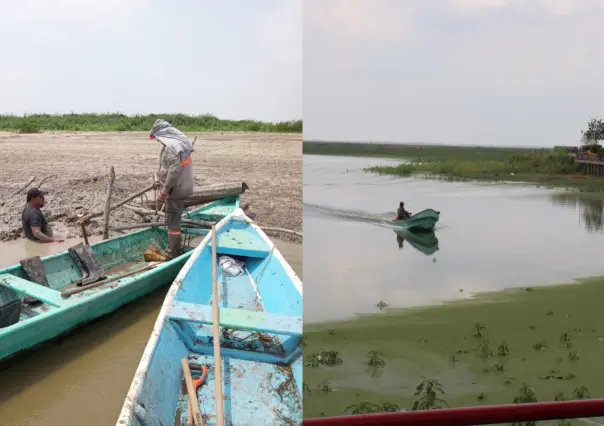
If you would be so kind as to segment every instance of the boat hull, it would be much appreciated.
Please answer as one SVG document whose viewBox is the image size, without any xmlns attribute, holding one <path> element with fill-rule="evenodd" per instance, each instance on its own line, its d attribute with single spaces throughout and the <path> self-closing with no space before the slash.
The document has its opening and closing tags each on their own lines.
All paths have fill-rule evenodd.
<svg viewBox="0 0 604 426">
<path fill-rule="evenodd" d="M 247 234 L 241 231 L 251 222 L 240 210 L 220 222 L 217 227 L 217 278 L 220 312 L 220 345 L 225 423 L 229 425 L 296 425 L 302 423 L 302 283 L 268 237 L 252 223 L 254 231 Z M 190 365 L 207 367 L 207 375 L 197 394 L 201 414 L 205 425 L 216 425 L 215 371 L 212 324 L 212 262 L 211 235 L 208 235 L 195 250 L 171 286 L 135 375 L 116 424 L 122 426 L 185 424 L 189 401 L 184 381 L 181 360 L 186 358 Z M 227 255 L 245 262 L 245 271 L 236 276 L 226 275 L 220 266 L 220 257 Z M 233 225 L 235 219 L 250 222 L 242 228 Z"/>
<path fill-rule="evenodd" d="M 433 230 L 440 217 L 440 213 L 432 209 L 426 209 L 416 214 L 405 220 L 395 220 L 391 222 L 398 227 L 411 230 L 419 230 L 428 231 Z"/>
<path fill-rule="evenodd" d="M 43 305 L 27 313 L 33 316 L 8 327 L 0 328 L 0 363 L 18 354 L 37 348 L 42 344 L 60 337 L 76 328 L 110 313 L 172 282 L 193 251 L 189 250 L 176 258 L 149 269 L 102 286 L 91 288 L 62 300 L 60 306 Z M 142 252 L 151 242 L 160 243 L 167 241 L 166 230 L 156 228 L 138 231 L 91 245 L 93 250 L 102 263 L 110 268 L 120 266 L 120 257 L 129 254 L 139 258 L 139 262 L 131 262 L 119 271 L 118 275 L 144 267 L 146 263 L 142 259 Z M 47 275 L 50 287 L 59 290 L 63 283 L 69 283 L 79 278 L 79 273 L 71 265 L 69 254 L 62 252 L 42 259 Z M 225 205 L 230 202 L 232 211 L 239 207 L 239 198 L 235 197 L 228 201 L 221 200 L 188 213 L 188 217 L 209 220 L 213 219 L 213 206 L 220 207 L 220 211 L 224 211 Z M 15 296 L 13 290 L 7 289 L 0 279 L 0 305 Z M 19 264 L 11 267 L 0 270 L 0 275 L 5 274 L 25 278 Z M 208 234 L 208 230 L 196 229 L 195 236 L 202 232 Z M 207 216 L 203 212 L 211 212 Z"/>
</svg>

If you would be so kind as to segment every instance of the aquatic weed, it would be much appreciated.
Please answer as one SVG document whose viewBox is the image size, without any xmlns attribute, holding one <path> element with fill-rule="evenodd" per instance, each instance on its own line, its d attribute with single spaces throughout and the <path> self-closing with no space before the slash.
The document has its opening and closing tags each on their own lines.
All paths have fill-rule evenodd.
<svg viewBox="0 0 604 426">
<path fill-rule="evenodd" d="M 517 380 L 513 377 L 506 377 L 503 384 L 508 385 L 516 381 Z"/>
<path fill-rule="evenodd" d="M 477 356 L 483 358 L 488 358 L 492 357 L 493 353 L 493 352 L 490 347 L 490 343 L 489 340 L 484 340 L 486 341 L 481 342 L 477 348 L 476 353 Z"/>
<path fill-rule="evenodd" d="M 325 381 L 317 386 L 318 390 L 322 392 L 327 393 L 332 391 L 331 385 L 329 381 Z"/>
<path fill-rule="evenodd" d="M 477 397 L 478 400 L 481 401 L 485 400 L 486 399 L 486 395 L 484 393 L 480 393 Z"/>
<path fill-rule="evenodd" d="M 442 385 L 438 379 L 426 379 L 417 386 L 414 396 L 415 401 L 412 409 L 413 411 L 430 409 L 443 408 L 443 405 L 449 407 L 448 403 L 438 395 L 444 395 L 445 393 Z"/>
<path fill-rule="evenodd" d="M 588 399 L 590 398 L 590 394 L 588 390 L 585 386 L 581 386 L 573 390 L 573 396 L 577 399 Z"/>
<path fill-rule="evenodd" d="M 555 395 L 554 400 L 557 401 L 565 401 L 565 397 L 563 393 L 564 392 L 557 392 Z"/>
<path fill-rule="evenodd" d="M 398 405 L 390 403 L 385 403 L 380 406 L 380 405 L 373 404 L 368 402 L 359 402 L 361 403 L 354 404 L 347 407 L 344 412 L 350 411 L 350 414 L 356 415 L 361 414 L 367 414 L 383 412 L 395 412 L 400 410 Z"/>
<path fill-rule="evenodd" d="M 508 356 L 510 353 L 509 348 L 506 342 L 504 341 L 503 343 L 498 346 L 498 356 Z"/>
<path fill-rule="evenodd" d="M 307 359 L 306 358 L 305 367 L 316 368 L 320 365 L 333 366 L 342 364 L 343 362 L 342 358 L 340 357 L 341 353 L 337 351 L 326 351 L 324 350 L 320 352 L 311 354 Z"/>
<path fill-rule="evenodd" d="M 568 354 L 568 358 L 571 362 L 575 362 L 575 361 L 579 360 L 579 356 L 577 350 L 573 351 Z"/>
<path fill-rule="evenodd" d="M 308 382 L 303 382 L 303 394 L 305 398 L 306 398 L 310 397 L 312 393 L 308 384 Z"/>
<path fill-rule="evenodd" d="M 547 342 L 544 340 L 543 340 L 533 344 L 533 349 L 538 350 L 543 350 L 547 349 Z"/>
<path fill-rule="evenodd" d="M 533 388 L 524 382 L 519 390 L 519 394 L 513 399 L 514 404 L 527 403 L 537 402 L 537 398 Z"/>
<path fill-rule="evenodd" d="M 476 323 L 474 326 L 473 336 L 477 338 L 482 338 L 483 336 L 482 332 L 486 329 L 486 324 L 482 323 Z"/>
<path fill-rule="evenodd" d="M 376 350 L 372 350 L 368 352 L 366 356 L 367 360 L 367 365 L 374 367 L 384 367 L 386 363 L 384 359 L 383 358 L 383 354 L 380 352 Z"/>
</svg>

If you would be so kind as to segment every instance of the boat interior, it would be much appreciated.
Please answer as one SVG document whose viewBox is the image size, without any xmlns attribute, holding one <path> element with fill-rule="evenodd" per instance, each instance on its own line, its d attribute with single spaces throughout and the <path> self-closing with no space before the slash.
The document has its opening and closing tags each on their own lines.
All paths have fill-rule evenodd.
<svg viewBox="0 0 604 426">
<path fill-rule="evenodd" d="M 221 348 L 225 425 L 289 425 L 300 424 L 302 420 L 302 296 L 299 281 L 289 266 L 282 261 L 277 249 L 252 228 L 237 217 L 233 217 L 217 231 L 217 279 L 220 313 L 220 344 Z M 188 270 L 182 279 L 171 303 L 152 356 L 149 362 L 135 411 L 138 419 L 132 424 L 144 424 L 143 418 L 154 419 L 154 424 L 186 424 L 188 397 L 180 359 L 186 358 L 195 378 L 205 366 L 206 376 L 197 393 L 201 413 L 205 424 L 213 424 L 216 412 L 212 312 L 212 247 L 210 241 L 190 258 Z"/>
<path fill-rule="evenodd" d="M 145 259 L 145 252 L 152 248 L 154 253 L 162 253 L 167 247 L 167 231 L 162 228 L 151 228 L 103 241 L 89 246 L 80 243 L 66 251 L 43 258 L 35 257 L 22 260 L 19 265 L 0 270 L 0 329 L 37 316 L 77 301 L 101 291 L 104 287 L 98 286 L 100 282 L 114 281 L 121 276 L 132 277 L 137 271 L 144 270 L 149 266 Z M 184 238 L 183 250 L 187 252 L 193 249 L 194 245 L 200 241 Z M 73 290 L 80 289 L 83 291 L 65 298 L 65 293 Z M 98 284 L 88 289 L 91 284 Z"/>
</svg>

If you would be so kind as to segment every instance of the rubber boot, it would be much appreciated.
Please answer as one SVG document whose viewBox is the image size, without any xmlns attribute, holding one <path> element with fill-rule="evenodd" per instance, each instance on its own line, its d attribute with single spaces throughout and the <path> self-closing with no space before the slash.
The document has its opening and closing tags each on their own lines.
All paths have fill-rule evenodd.
<svg viewBox="0 0 604 426">
<path fill-rule="evenodd" d="M 169 235 L 168 238 L 168 249 L 169 259 L 173 259 L 179 256 L 180 255 L 181 247 L 181 235 Z"/>
</svg>

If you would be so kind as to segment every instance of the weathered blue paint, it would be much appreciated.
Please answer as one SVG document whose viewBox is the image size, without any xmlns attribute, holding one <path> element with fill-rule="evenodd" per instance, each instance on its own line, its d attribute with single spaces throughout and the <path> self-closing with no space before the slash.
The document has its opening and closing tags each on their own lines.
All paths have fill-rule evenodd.
<svg viewBox="0 0 604 426">
<path fill-rule="evenodd" d="M 190 247 L 186 252 L 174 259 L 163 263 L 152 269 L 98 287 L 92 288 L 64 299 L 60 295 L 60 291 L 68 287 L 75 281 L 81 278 L 81 274 L 67 250 L 42 259 L 50 289 L 28 281 L 26 275 L 19 264 L 0 270 L 0 305 L 27 295 L 40 299 L 45 303 L 31 307 L 24 307 L 19 323 L 0 329 L 0 361 L 59 336 L 82 324 L 114 311 L 120 307 L 172 282 L 193 251 Z M 165 248 L 167 244 L 167 231 L 162 228 L 154 228 L 134 232 L 126 235 L 96 243 L 91 246 L 109 278 L 146 266 L 143 253 L 152 243 Z M 231 212 L 239 207 L 239 197 L 235 196 L 209 204 L 186 215 L 191 218 L 207 220 L 216 220 L 216 211 L 224 213 L 230 208 Z"/>
<path fill-rule="evenodd" d="M 270 240 L 240 209 L 219 223 L 217 230 L 217 255 L 237 255 L 246 263 L 246 272 L 236 277 L 226 276 L 217 265 L 220 314 L 220 340 L 223 378 L 225 424 L 234 426 L 251 425 L 297 425 L 302 423 L 302 283 Z M 204 364 L 208 369 L 206 381 L 197 391 L 200 408 L 205 425 L 216 425 L 212 316 L 212 267 L 210 234 L 195 250 L 181 271 L 169 291 L 132 383 L 117 424 L 121 426 L 185 425 L 188 400 L 180 359 L 187 357 L 190 364 Z"/>
</svg>

